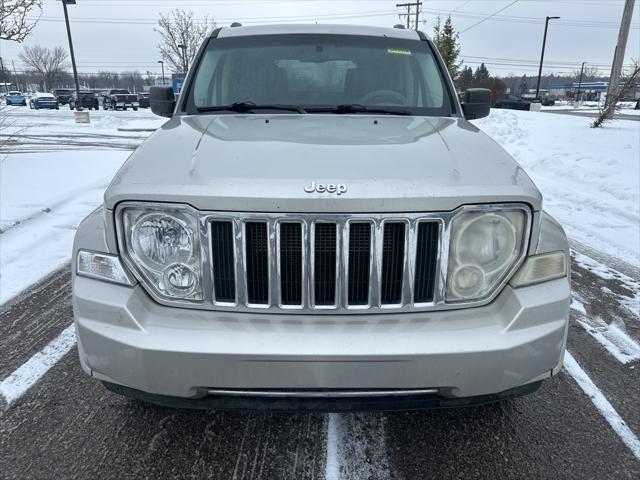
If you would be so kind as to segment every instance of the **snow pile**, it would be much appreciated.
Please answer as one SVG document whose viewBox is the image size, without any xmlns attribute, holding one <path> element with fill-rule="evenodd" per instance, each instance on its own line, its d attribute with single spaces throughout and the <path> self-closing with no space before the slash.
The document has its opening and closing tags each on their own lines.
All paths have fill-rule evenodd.
<svg viewBox="0 0 640 480">
<path fill-rule="evenodd" d="M 544 196 L 545 209 L 561 222 L 570 237 L 596 249 L 635 265 L 640 264 L 640 150 L 640 122 L 628 120 L 616 120 L 599 129 L 589 128 L 590 119 L 573 116 L 506 110 L 492 110 L 490 117 L 473 122 L 506 149 L 530 175 Z"/>
<path fill-rule="evenodd" d="M 89 213 L 101 204 L 104 190 L 130 152 L 114 150 L 110 151 L 70 151 L 8 155 L 0 160 L 0 261 L 0 304 L 5 302 L 35 282 L 69 261 L 76 227 Z"/>
</svg>

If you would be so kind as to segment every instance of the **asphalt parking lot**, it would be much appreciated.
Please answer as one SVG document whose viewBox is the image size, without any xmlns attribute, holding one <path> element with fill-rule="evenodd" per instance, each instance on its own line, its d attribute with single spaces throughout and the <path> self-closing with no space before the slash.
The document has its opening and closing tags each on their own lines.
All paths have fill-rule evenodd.
<svg viewBox="0 0 640 480">
<path fill-rule="evenodd" d="M 199 478 L 232 479 L 339 479 L 513 478 L 640 479 L 640 356 L 635 349 L 640 342 L 640 316 L 637 303 L 640 293 L 639 269 L 574 243 L 572 287 L 574 295 L 568 345 L 568 368 L 544 384 L 534 395 L 476 408 L 386 413 L 326 414 L 184 411 L 151 406 L 112 394 L 81 371 L 73 338 L 69 265 L 56 271 L 0 309 L 0 479 L 132 479 Z M 99 141 L 108 148 L 134 148 L 120 137 L 107 138 Z M 609 335 L 614 325 L 625 325 L 626 344 Z M 17 393 L 7 387 L 18 373 L 25 387 Z M 28 139 L 23 144 L 49 149 Z M 45 141 L 57 142 L 55 135 Z"/>
</svg>

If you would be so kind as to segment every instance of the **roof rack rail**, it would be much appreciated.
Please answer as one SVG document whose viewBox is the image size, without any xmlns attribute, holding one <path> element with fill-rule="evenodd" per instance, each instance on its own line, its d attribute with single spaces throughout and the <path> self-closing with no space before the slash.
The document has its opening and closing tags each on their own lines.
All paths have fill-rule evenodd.
<svg viewBox="0 0 640 480">
<path fill-rule="evenodd" d="M 405 29 L 405 26 L 402 24 L 397 24 L 393 26 L 393 28 L 400 29 Z"/>
<path fill-rule="evenodd" d="M 230 24 L 230 27 L 242 27 L 242 24 L 238 22 L 234 22 Z"/>
</svg>

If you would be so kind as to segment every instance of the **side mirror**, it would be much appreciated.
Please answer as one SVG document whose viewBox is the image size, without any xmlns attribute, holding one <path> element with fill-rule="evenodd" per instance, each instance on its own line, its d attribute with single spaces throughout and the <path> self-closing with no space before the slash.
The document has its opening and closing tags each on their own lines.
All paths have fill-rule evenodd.
<svg viewBox="0 0 640 480">
<path fill-rule="evenodd" d="M 172 117 L 176 106 L 176 101 L 172 87 L 151 87 L 149 97 L 151 111 L 155 114 L 164 117 Z"/>
<path fill-rule="evenodd" d="M 491 90 L 483 88 L 470 88 L 465 92 L 462 106 L 465 118 L 468 120 L 483 118 L 489 115 L 491 104 Z"/>
</svg>

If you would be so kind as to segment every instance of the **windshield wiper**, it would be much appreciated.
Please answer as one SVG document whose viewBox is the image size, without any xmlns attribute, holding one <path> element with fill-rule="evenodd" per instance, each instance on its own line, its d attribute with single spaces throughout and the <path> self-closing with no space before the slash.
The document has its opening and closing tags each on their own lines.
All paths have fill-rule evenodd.
<svg viewBox="0 0 640 480">
<path fill-rule="evenodd" d="M 245 113 L 252 113 L 256 110 L 274 110 L 293 111 L 302 114 L 308 113 L 301 107 L 297 105 L 275 104 L 259 104 L 249 101 L 245 101 L 241 102 L 235 102 L 229 105 L 198 107 L 197 110 L 200 113 L 223 111 L 229 111 Z"/>
<path fill-rule="evenodd" d="M 341 114 L 366 113 L 397 115 L 412 115 L 412 113 L 400 107 L 396 107 L 390 106 L 391 107 L 374 106 L 370 107 L 358 104 L 341 104 L 334 107 L 321 107 L 307 108 L 307 111 L 312 112 L 323 112 Z"/>
</svg>

